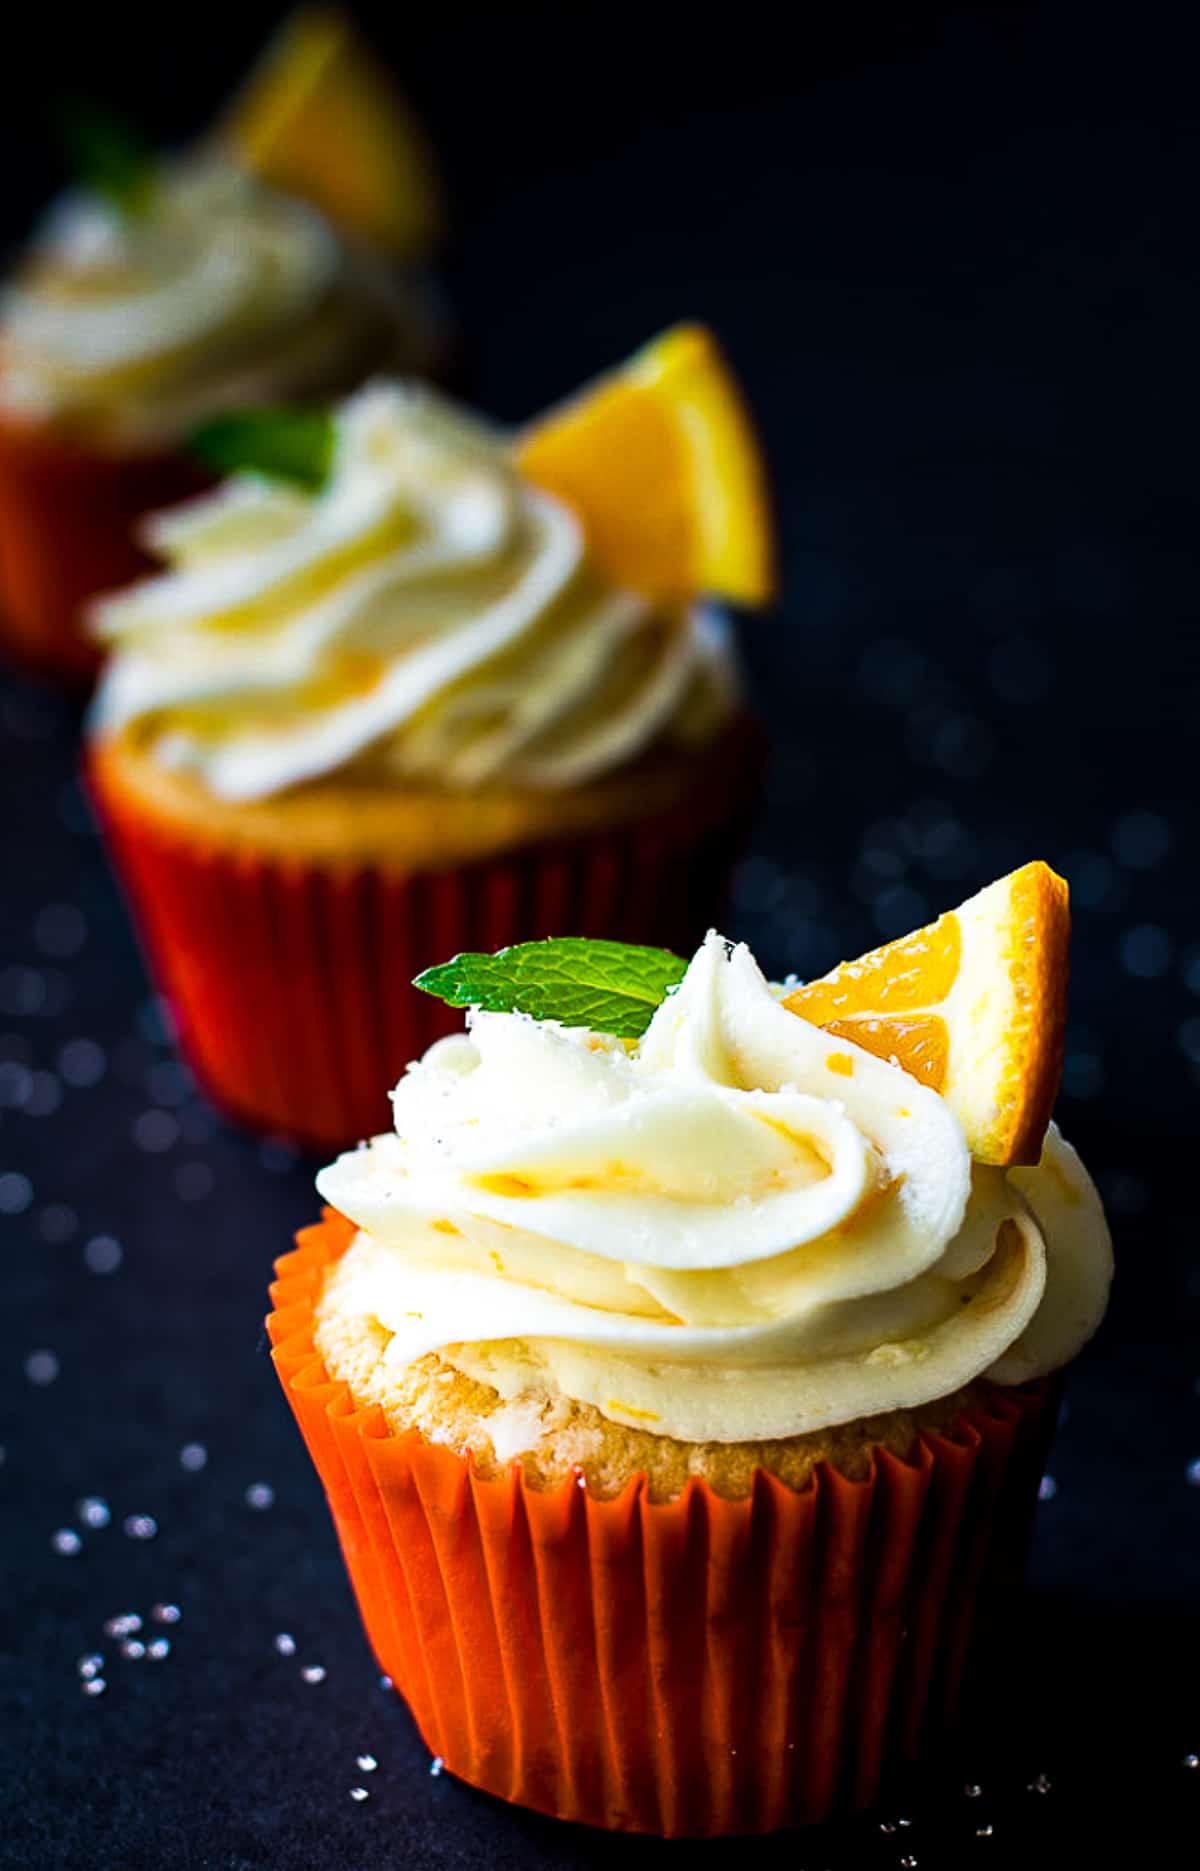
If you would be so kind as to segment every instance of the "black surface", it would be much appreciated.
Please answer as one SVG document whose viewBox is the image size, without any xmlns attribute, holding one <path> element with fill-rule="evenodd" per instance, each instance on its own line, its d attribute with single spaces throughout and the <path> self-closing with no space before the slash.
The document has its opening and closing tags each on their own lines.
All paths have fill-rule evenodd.
<svg viewBox="0 0 1200 1871">
<path fill-rule="evenodd" d="M 1200 1433 L 1195 1171 L 1200 945 L 1193 769 L 1197 699 L 1196 162 L 1189 60 L 1148 15 L 939 8 L 845 11 L 785 45 L 776 14 L 744 9 L 709 41 L 700 14 L 525 8 L 403 23 L 377 14 L 440 138 L 460 208 L 449 264 L 477 400 L 509 419 L 526 414 L 683 313 L 719 328 L 760 411 L 777 474 L 787 594 L 777 615 L 746 623 L 743 642 L 778 748 L 772 792 L 731 921 L 771 968 L 811 972 L 915 922 L 1031 854 L 1057 862 L 1076 887 L 1075 985 L 1062 1120 L 1110 1199 L 1121 1273 L 1109 1324 L 1078 1366 L 1039 1519 L 1026 1624 L 1008 1664 L 985 1683 L 958 1752 L 854 1826 L 754 1846 L 759 1862 L 815 1871 L 868 1867 L 1186 1862 L 1194 1849 L 1200 1789 L 1196 1633 Z M 5 1205 L 0 1217 L 0 1623 L 6 1788 L 0 1866 L 294 1871 L 738 1861 L 742 1846 L 671 1848 L 577 1833 L 496 1805 L 431 1770 L 405 1710 L 377 1685 L 319 1492 L 259 1341 L 268 1263 L 314 1210 L 311 1167 L 222 1127 L 179 1077 L 73 777 L 76 714 L 47 692 L 8 678 L 1 691 L 0 1179 Z M 251 8 L 224 34 L 197 12 L 157 34 L 97 15 L 69 37 L 34 19 L 31 82 L 0 128 L 13 236 L 52 171 L 23 120 L 53 77 L 91 75 L 158 129 L 198 121 L 253 42 L 263 15 Z M 184 1610 L 164 1662 L 122 1660 L 103 1620 L 166 1599 Z M 86 1494 L 105 1497 L 114 1518 L 72 1558 L 50 1546 Z M 86 1088 L 64 1080 L 97 1056 L 61 1050 L 81 1037 L 103 1048 L 103 1076 Z M 106 1653 L 106 1693 L 83 1697 L 76 1658 Z M 122 1245 L 115 1272 L 89 1272 L 87 1244 L 102 1235 Z M 59 1359 L 55 1382 L 32 1384 L 24 1361 L 43 1348 Z M 136 1512 L 158 1519 L 152 1542 L 122 1532 Z M 202 1472 L 179 1465 L 189 1442 L 209 1452 Z M 258 1481 L 276 1491 L 269 1509 L 245 1502 Z"/>
</svg>

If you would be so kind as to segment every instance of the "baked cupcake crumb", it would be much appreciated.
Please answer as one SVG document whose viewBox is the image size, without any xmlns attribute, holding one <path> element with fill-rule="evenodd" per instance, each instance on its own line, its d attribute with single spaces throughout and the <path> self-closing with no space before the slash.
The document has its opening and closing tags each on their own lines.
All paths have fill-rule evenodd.
<svg viewBox="0 0 1200 1871">
<path fill-rule="evenodd" d="M 481 1476 L 495 1479 L 519 1458 L 527 1482 L 536 1489 L 553 1489 L 578 1471 L 595 1498 L 617 1496 L 633 1475 L 644 1472 L 651 1501 L 675 1499 L 693 1474 L 726 1499 L 744 1498 L 750 1491 L 755 1470 L 761 1468 L 798 1492 L 809 1486 L 817 1465 L 827 1462 L 852 1481 L 867 1477 L 875 1449 L 885 1448 L 901 1460 L 910 1459 L 922 1431 L 950 1431 L 964 1410 L 986 1402 L 987 1387 L 979 1382 L 913 1410 L 898 1410 L 790 1438 L 751 1442 L 687 1442 L 616 1423 L 589 1403 L 528 1392 L 506 1402 L 494 1388 L 475 1381 L 434 1352 L 405 1365 L 388 1365 L 387 1354 L 392 1335 L 376 1317 L 364 1314 L 354 1299 L 344 1256 L 331 1269 L 315 1313 L 315 1343 L 332 1377 L 345 1382 L 359 1405 L 380 1405 L 394 1434 L 415 1428 L 426 1440 L 472 1457 Z"/>
</svg>

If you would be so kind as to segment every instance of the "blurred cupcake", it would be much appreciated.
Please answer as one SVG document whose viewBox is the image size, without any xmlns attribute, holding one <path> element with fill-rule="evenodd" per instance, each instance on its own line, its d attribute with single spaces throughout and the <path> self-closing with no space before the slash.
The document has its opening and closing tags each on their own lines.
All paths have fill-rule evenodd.
<svg viewBox="0 0 1200 1871">
<path fill-rule="evenodd" d="M 270 1325 L 278 1371 L 328 1495 L 369 1638 L 435 1754 L 472 1785 L 569 1820 L 676 1836 L 765 1831 L 869 1804 L 888 1765 L 910 1756 L 953 1712 L 970 1646 L 1019 1579 L 1062 1370 L 1101 1320 L 1112 1270 L 1108 1233 L 1092 1181 L 1058 1131 L 1021 1138 L 1039 1160 L 1026 1168 L 979 1162 L 968 1141 L 988 1091 L 997 1114 L 1013 1092 L 1043 1109 L 1056 1051 L 986 1013 L 997 1048 L 945 1096 L 889 1061 L 792 1013 L 748 954 L 711 935 L 689 966 L 653 951 L 556 943 L 431 971 L 439 991 L 483 1000 L 466 1034 L 440 1041 L 395 1089 L 395 1128 L 317 1177 L 331 1210 L 279 1264 Z M 1013 1006 L 1003 975 L 1033 980 L 1057 931 L 1014 926 L 1005 882 L 963 909 L 1015 948 L 971 944 L 991 979 L 990 1008 Z M 882 964 L 899 991 L 913 950 L 898 945 Z M 1034 1024 L 1053 1028 L 1061 1003 L 1062 971 Z"/>
<path fill-rule="evenodd" d="M 589 543 L 591 516 L 534 486 L 500 437 L 426 391 L 381 382 L 357 394 L 330 416 L 257 416 L 223 430 L 229 454 L 243 442 L 261 460 L 288 461 L 292 482 L 246 475 L 150 523 L 145 536 L 168 570 L 94 607 L 95 628 L 113 652 L 93 709 L 91 783 L 163 989 L 173 1002 L 184 1046 L 215 1101 L 237 1116 L 319 1145 L 353 1142 L 386 1122 L 385 1087 L 450 1021 L 409 984 L 428 953 L 570 931 L 692 940 L 714 915 L 756 791 L 760 740 L 743 702 L 726 623 L 695 600 L 617 584 Z M 553 422 L 536 432 L 549 450 Z"/>
<path fill-rule="evenodd" d="M 192 428 L 216 412 L 256 402 L 342 395 L 379 370 L 425 371 L 438 360 L 439 330 L 417 262 L 432 233 L 433 198 L 419 146 L 343 17 L 319 11 L 297 16 L 216 137 L 183 158 L 160 161 L 111 120 L 80 111 L 71 122 L 84 184 L 54 205 L 0 297 L 0 642 L 24 661 L 81 681 L 93 674 L 98 653 L 79 623 L 83 600 L 148 568 L 131 531 L 140 514 L 203 487 L 209 477 L 183 449 Z"/>
</svg>

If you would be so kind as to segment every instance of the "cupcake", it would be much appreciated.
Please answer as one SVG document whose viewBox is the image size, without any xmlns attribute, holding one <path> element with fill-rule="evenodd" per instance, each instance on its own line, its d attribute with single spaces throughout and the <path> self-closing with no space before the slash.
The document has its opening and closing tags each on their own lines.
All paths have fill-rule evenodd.
<svg viewBox="0 0 1200 1871">
<path fill-rule="evenodd" d="M 380 370 L 422 371 L 437 361 L 437 330 L 413 245 L 429 237 L 428 187 L 396 145 L 364 151 L 316 136 L 321 121 L 335 131 L 351 100 L 365 96 L 372 120 L 387 124 L 388 102 L 343 24 L 321 14 L 324 60 L 314 67 L 314 19 L 303 15 L 218 135 L 181 158 L 157 160 L 106 119 L 81 118 L 76 125 L 84 182 L 53 206 L 0 296 L 0 641 L 22 660 L 79 681 L 93 675 L 98 651 L 79 623 L 83 601 L 148 569 L 132 530 L 144 512 L 197 490 L 211 479 L 185 449 L 190 433 L 210 416 L 245 404 L 343 395 Z M 373 225 L 364 202 L 344 185 L 319 206 L 301 192 L 320 193 L 321 149 L 337 175 L 374 160 L 376 188 L 390 177 L 389 201 L 418 201 L 407 250 L 396 251 L 405 228 L 395 212 Z M 298 140 L 308 162 L 293 159 Z"/>
<path fill-rule="evenodd" d="M 963 942 L 957 998 L 942 1005 L 948 1059 L 915 1075 L 870 1047 L 872 1012 L 848 984 L 869 980 L 902 1001 L 923 964 L 900 943 L 833 979 L 864 1044 L 806 1018 L 803 995 L 769 985 L 748 951 L 710 935 L 689 965 L 659 951 L 556 941 L 431 971 L 428 986 L 476 1005 L 466 1031 L 437 1043 L 394 1090 L 395 1128 L 320 1173 L 327 1214 L 279 1264 L 270 1325 L 276 1366 L 327 1493 L 371 1645 L 449 1771 L 493 1794 L 569 1820 L 673 1836 L 764 1832 L 869 1804 L 885 1770 L 937 1735 L 953 1712 L 968 1654 L 1019 1578 L 1063 1369 L 1096 1327 L 1106 1304 L 1112 1257 L 1100 1201 L 1078 1157 L 1053 1126 L 1030 1127 L 1053 1094 L 1061 1021 L 1063 917 L 1021 918 L 1016 874 L 913 940 Z"/>
<path fill-rule="evenodd" d="M 686 941 L 714 917 L 757 785 L 760 738 L 743 702 L 727 623 L 698 599 L 621 585 L 589 542 L 591 515 L 534 485 L 505 439 L 426 390 L 380 381 L 341 404 L 315 434 L 308 416 L 286 431 L 312 451 L 307 486 L 245 474 L 150 523 L 144 535 L 167 569 L 94 607 L 94 629 L 112 653 L 93 708 L 89 765 L 93 792 L 188 1055 L 215 1102 L 232 1115 L 324 1148 L 375 1133 L 387 1120 L 386 1087 L 453 1019 L 409 984 L 428 954 L 572 931 Z M 282 441 L 254 420 L 255 447 Z M 538 430 L 540 448 L 553 453 L 552 426 Z"/>
</svg>

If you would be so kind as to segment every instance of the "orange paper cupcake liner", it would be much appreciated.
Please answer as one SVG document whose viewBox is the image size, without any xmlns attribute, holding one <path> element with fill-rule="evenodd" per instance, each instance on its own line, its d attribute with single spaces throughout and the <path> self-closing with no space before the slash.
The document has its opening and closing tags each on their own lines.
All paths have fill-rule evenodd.
<svg viewBox="0 0 1200 1871">
<path fill-rule="evenodd" d="M 0 643 L 17 660 L 72 684 L 85 685 L 95 674 L 101 656 L 82 625 L 82 606 L 97 593 L 117 589 L 153 568 L 151 562 L 132 537 L 136 521 L 148 511 L 175 502 L 208 484 L 198 465 L 179 454 L 108 456 L 58 436 L 49 427 L 0 420 Z"/>
<path fill-rule="evenodd" d="M 742 845 L 750 795 L 744 781 L 727 817 L 715 824 L 686 801 L 641 821 L 474 861 L 448 871 L 393 872 L 381 865 L 287 860 L 219 848 L 150 819 L 91 765 L 89 780 L 114 858 L 127 886 L 153 972 L 175 1015 L 181 1048 L 214 1102 L 235 1118 L 321 1149 L 343 1147 L 391 1126 L 388 1090 L 434 1039 L 461 1028 L 463 1015 L 410 986 L 420 970 L 463 949 L 492 950 L 525 939 L 568 933 L 674 946 L 690 952 L 722 910 L 730 868 Z"/>
<path fill-rule="evenodd" d="M 878 1451 L 868 1480 L 852 1482 L 825 1464 L 801 1493 L 760 1472 L 746 1500 L 726 1501 L 695 1477 L 673 1502 L 651 1503 L 640 1475 L 616 1499 L 594 1500 L 578 1477 L 546 1492 L 528 1485 L 517 1462 L 500 1478 L 483 1479 L 471 1461 L 412 1432 L 392 1433 L 380 1407 L 358 1407 L 346 1385 L 331 1378 L 314 1344 L 314 1309 L 327 1269 L 354 1237 L 352 1225 L 330 1210 L 278 1263 L 269 1326 L 277 1371 L 326 1491 L 366 1630 L 379 1662 L 409 1704 L 426 1744 L 456 1775 L 487 1792 L 564 1819 L 672 1837 L 760 1833 L 870 1804 L 890 1763 L 907 1758 L 954 1711 L 971 1638 L 1020 1572 L 1053 1413 L 1053 1385 L 992 1392 L 988 1408 L 964 1414 L 951 1435 L 924 1434 L 909 1462 Z"/>
</svg>

